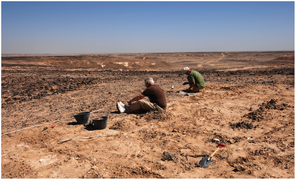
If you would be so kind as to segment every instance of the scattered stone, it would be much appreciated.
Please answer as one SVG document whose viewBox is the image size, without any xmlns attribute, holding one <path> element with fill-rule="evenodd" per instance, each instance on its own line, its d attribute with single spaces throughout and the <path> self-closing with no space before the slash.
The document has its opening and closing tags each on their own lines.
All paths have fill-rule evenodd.
<svg viewBox="0 0 296 180">
<path fill-rule="evenodd" d="M 216 138 L 212 139 L 212 142 L 220 142 L 220 140 Z"/>
<path fill-rule="evenodd" d="M 241 121 L 243 122 L 231 123 L 230 122 L 230 127 L 235 128 L 237 128 L 244 129 L 242 128 L 247 129 L 251 129 L 257 127 L 257 126 L 254 127 L 252 123 L 249 123 L 245 121 Z"/>
<path fill-rule="evenodd" d="M 175 154 L 171 154 L 165 151 L 164 150 L 161 160 L 163 161 L 167 161 L 165 160 L 170 161 L 172 161 L 177 162 L 178 160 L 178 156 L 177 158 Z"/>
</svg>

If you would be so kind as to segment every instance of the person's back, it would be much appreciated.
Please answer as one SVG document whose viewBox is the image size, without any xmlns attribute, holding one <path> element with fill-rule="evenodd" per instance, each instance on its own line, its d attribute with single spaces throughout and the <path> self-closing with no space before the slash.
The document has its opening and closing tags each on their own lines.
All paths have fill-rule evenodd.
<svg viewBox="0 0 296 180">
<path fill-rule="evenodd" d="M 204 88 L 205 86 L 205 82 L 203 77 L 198 71 L 192 70 L 191 71 L 187 78 L 190 84 L 193 84 L 191 83 L 195 82 L 195 85 L 199 88 Z"/>
<path fill-rule="evenodd" d="M 153 111 L 165 110 L 167 105 L 165 96 L 164 92 L 159 86 L 154 84 L 154 81 L 152 77 L 147 77 L 149 78 L 145 79 L 145 83 L 146 89 L 140 94 L 129 101 L 128 102 L 129 106 L 127 106 L 120 101 L 117 104 L 117 109 L 122 113 L 124 112 L 129 113 L 137 111 L 142 109 L 148 111 L 154 110 Z M 148 97 L 150 101 L 150 102 L 141 99 L 145 98 L 143 97 Z"/>
<path fill-rule="evenodd" d="M 158 85 L 152 85 L 150 86 L 142 93 L 143 95 L 148 97 L 151 103 L 155 103 L 162 108 L 165 109 L 167 105 L 164 92 Z"/>
</svg>

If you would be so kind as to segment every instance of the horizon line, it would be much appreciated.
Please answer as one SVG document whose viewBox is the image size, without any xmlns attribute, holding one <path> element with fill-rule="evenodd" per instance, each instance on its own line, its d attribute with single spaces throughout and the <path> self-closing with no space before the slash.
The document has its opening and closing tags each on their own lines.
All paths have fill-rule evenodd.
<svg viewBox="0 0 296 180">
<path fill-rule="evenodd" d="M 50 55 L 48 56 L 63 55 L 74 55 L 72 56 L 79 55 L 92 55 L 109 54 L 107 55 L 114 54 L 166 54 L 183 53 L 220 53 L 224 52 L 225 53 L 230 52 L 234 53 L 247 52 L 293 52 L 296 50 L 269 50 L 271 51 L 266 50 L 264 51 L 209 51 L 191 52 L 146 52 L 128 53 L 4 53 L 0 55 L 3 56 L 8 56 L 6 55 L 15 56 L 21 56 L 19 55 L 27 56 L 40 55 L 45 56 Z"/>
</svg>

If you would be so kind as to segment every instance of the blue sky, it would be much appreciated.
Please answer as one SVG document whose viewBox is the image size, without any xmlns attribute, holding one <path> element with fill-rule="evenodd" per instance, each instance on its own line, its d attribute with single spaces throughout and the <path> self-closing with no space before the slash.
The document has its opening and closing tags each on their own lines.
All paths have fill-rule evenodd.
<svg viewBox="0 0 296 180">
<path fill-rule="evenodd" d="M 40 1 L 27 2 L 23 1 L 2 1 L 1 6 L 2 17 L 1 22 L 1 48 L 2 54 L 34 54 L 39 53 L 66 54 L 134 53 L 173 52 L 255 51 L 289 51 L 294 50 L 294 1 L 257 1 L 242 2 L 228 1 L 204 1 L 152 1 L 148 2 L 140 1 L 91 1 L 87 2 L 71 1 L 54 1 L 50 2 Z"/>
</svg>

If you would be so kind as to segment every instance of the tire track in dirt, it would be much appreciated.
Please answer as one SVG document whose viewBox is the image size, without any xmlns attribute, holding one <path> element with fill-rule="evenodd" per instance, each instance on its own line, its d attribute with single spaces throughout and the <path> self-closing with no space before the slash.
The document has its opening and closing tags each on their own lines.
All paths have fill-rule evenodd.
<svg viewBox="0 0 296 180">
<path fill-rule="evenodd" d="M 209 65 L 214 66 L 214 64 L 219 64 L 219 61 L 223 59 L 225 57 L 224 53 L 221 53 L 221 57 L 217 60 L 213 60 L 207 61 L 203 64 L 205 65 Z M 203 65 L 199 65 L 199 67 L 203 67 Z"/>
</svg>

